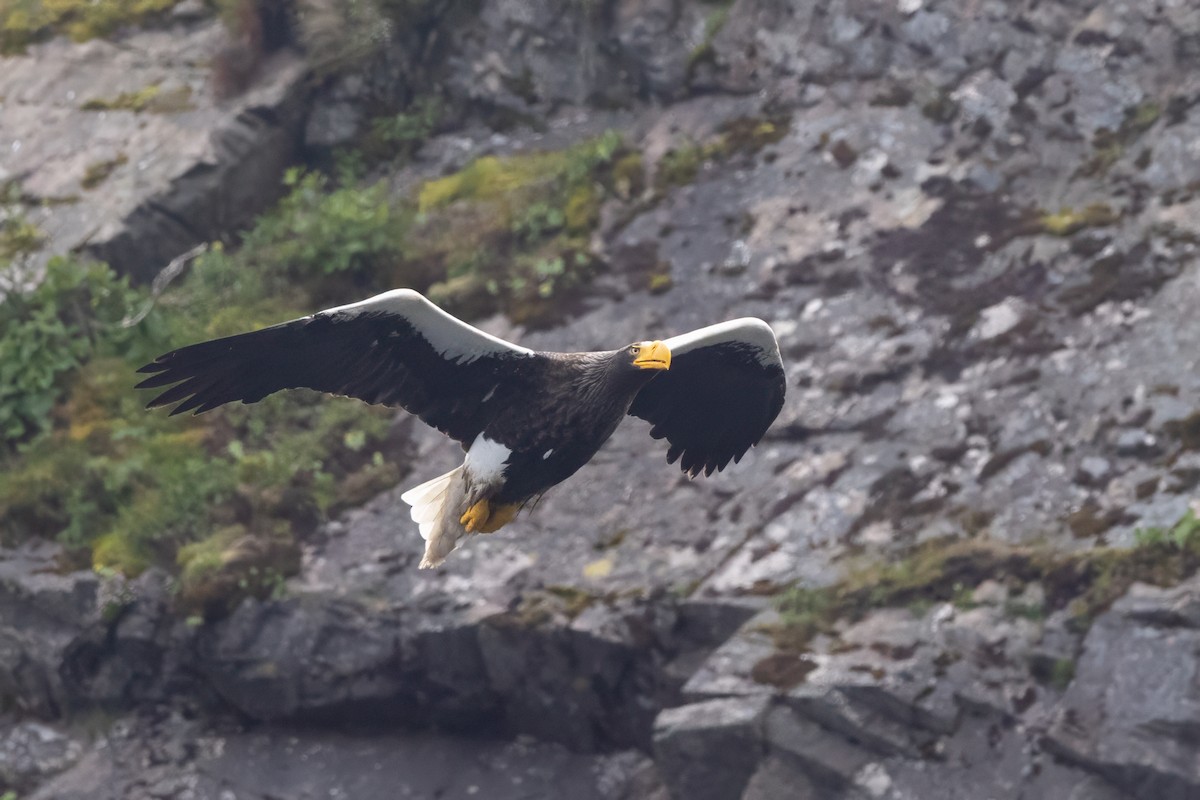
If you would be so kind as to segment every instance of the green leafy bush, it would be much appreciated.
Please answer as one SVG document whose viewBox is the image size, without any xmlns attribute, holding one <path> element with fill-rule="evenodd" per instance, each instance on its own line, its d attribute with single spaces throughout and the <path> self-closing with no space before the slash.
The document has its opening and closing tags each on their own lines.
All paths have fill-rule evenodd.
<svg viewBox="0 0 1200 800">
<path fill-rule="evenodd" d="M 426 96 L 415 99 L 406 111 L 397 114 L 377 117 L 372 121 L 370 131 L 364 143 L 364 151 L 378 160 L 397 158 L 407 159 L 411 157 L 419 145 L 433 134 L 442 120 L 445 109 L 441 99 L 435 96 Z"/>
<path fill-rule="evenodd" d="M 364 188 L 348 186 L 333 189 L 326 175 L 294 168 L 285 173 L 285 184 L 290 190 L 276 208 L 263 217 L 243 241 L 240 260 L 250 266 L 307 278 L 342 272 L 368 272 L 378 269 L 399 254 L 402 223 L 386 193 L 386 186 L 380 183 Z"/>
<path fill-rule="evenodd" d="M 27 226 L 8 225 L 0 244 L 16 254 L 2 273 L 10 284 L 33 287 L 0 303 L 0 531 L 8 543 L 32 536 L 53 537 L 96 566 L 134 573 L 151 564 L 180 569 L 178 549 L 209 537 L 214 530 L 236 524 L 249 541 L 273 542 L 268 552 L 293 552 L 286 542 L 312 528 L 323 514 L 392 486 L 401 477 L 399 443 L 390 438 L 392 411 L 298 391 L 273 396 L 251 408 L 235 404 L 199 417 L 172 417 L 143 407 L 151 394 L 134 392 L 135 368 L 174 346 L 272 324 L 310 311 L 327 278 L 355 272 L 369 277 L 398 246 L 392 205 L 380 188 L 334 187 L 325 176 L 295 172 L 288 176 L 289 194 L 245 235 L 245 246 L 233 252 L 217 245 L 195 263 L 186 278 L 164 292 L 147 314 L 148 295 L 117 278 L 106 265 L 54 258 L 39 283 L 23 255 L 39 242 Z M 240 591 L 241 582 L 218 578 L 207 584 Z"/>
<path fill-rule="evenodd" d="M 121 324 L 135 307 L 139 295 L 105 265 L 61 257 L 50 259 L 43 278 L 31 291 L 13 290 L 0 305 L 0 435 L 9 446 L 29 438 L 43 428 L 50 412 L 63 393 L 63 376 L 82 364 L 93 352 L 122 347 L 135 333 Z M 19 265 L 11 261 L 0 268 L 6 285 L 20 287 L 32 280 L 33 275 L 23 276 Z"/>
</svg>

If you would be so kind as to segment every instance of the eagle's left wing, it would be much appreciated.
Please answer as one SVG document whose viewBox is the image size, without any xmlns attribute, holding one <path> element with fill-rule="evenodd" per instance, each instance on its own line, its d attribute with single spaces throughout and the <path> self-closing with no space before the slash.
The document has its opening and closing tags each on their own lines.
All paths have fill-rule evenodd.
<svg viewBox="0 0 1200 800">
<path fill-rule="evenodd" d="M 742 318 L 703 328 L 664 340 L 672 355 L 670 368 L 660 373 L 638 393 L 628 413 L 651 422 L 651 436 L 669 440 L 668 464 L 679 460 L 682 470 L 692 476 L 722 470 L 731 460 L 735 461 L 760 440 L 781 409 L 785 394 L 785 380 L 779 349 L 772 329 L 759 318 Z"/>
</svg>

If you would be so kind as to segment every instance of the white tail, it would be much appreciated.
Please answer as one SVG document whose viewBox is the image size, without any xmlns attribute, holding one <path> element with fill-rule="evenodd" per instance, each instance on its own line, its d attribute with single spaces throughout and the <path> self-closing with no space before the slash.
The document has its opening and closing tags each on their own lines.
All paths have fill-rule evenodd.
<svg viewBox="0 0 1200 800">
<path fill-rule="evenodd" d="M 451 471 L 412 488 L 401 495 L 401 500 L 411 506 L 411 517 L 418 524 L 421 535 L 426 542 L 425 554 L 419 566 L 423 569 L 439 566 L 455 547 L 459 538 L 466 533 L 459 519 L 465 511 L 467 490 L 467 483 L 463 465 Z"/>
</svg>

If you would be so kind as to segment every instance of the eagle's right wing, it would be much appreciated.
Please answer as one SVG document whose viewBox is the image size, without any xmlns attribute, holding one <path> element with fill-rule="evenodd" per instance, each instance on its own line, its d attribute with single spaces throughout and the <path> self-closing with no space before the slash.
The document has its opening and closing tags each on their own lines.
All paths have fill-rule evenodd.
<svg viewBox="0 0 1200 800">
<path fill-rule="evenodd" d="M 175 384 L 149 402 L 148 408 L 178 403 L 171 413 L 207 411 L 229 402 L 253 403 L 279 390 L 301 387 L 404 408 L 468 447 L 499 409 L 520 401 L 547 360 L 535 352 L 487 334 L 451 316 L 413 290 L 401 289 L 245 334 L 190 345 L 162 355 L 138 371 L 151 374 L 136 388 L 157 388 Z"/>
</svg>

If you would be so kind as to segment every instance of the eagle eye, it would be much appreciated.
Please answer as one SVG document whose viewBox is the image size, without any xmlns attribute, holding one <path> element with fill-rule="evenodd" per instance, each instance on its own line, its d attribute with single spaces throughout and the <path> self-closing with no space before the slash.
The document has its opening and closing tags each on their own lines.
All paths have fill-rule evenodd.
<svg viewBox="0 0 1200 800">
<path fill-rule="evenodd" d="M 637 345 L 630 345 L 629 350 L 630 354 L 635 356 L 639 354 L 641 348 Z"/>
</svg>

